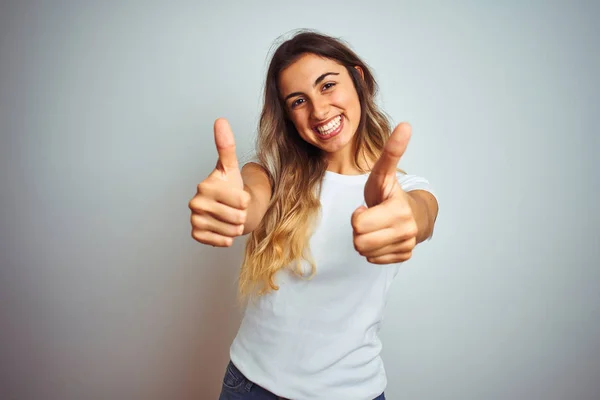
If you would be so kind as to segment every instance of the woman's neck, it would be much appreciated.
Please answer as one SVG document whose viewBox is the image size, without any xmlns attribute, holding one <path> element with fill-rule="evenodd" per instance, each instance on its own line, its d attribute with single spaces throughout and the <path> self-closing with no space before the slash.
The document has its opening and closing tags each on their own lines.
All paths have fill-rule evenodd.
<svg viewBox="0 0 600 400">
<path fill-rule="evenodd" d="M 361 175 L 371 170 L 374 164 L 374 160 L 369 160 L 363 156 L 358 158 L 358 166 L 353 153 L 342 156 L 339 154 L 334 157 L 327 157 L 327 170 L 338 174 L 347 175 Z"/>
</svg>

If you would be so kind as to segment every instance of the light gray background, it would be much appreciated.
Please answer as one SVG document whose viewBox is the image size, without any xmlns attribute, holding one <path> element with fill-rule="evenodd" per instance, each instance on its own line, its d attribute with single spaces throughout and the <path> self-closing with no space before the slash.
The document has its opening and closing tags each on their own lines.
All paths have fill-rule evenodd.
<svg viewBox="0 0 600 400">
<path fill-rule="evenodd" d="M 413 125 L 413 137 L 401 167 L 428 178 L 437 190 L 441 210 L 433 240 L 418 247 L 394 283 L 382 333 L 390 399 L 600 399 L 599 180 L 599 135 L 600 7 L 597 2 L 474 2 L 462 4 L 388 1 L 276 2 L 121 2 L 14 1 L 0 5 L 0 397 L 4 400 L 51 400 L 216 399 L 240 315 L 235 299 L 235 279 L 243 247 L 243 237 L 230 249 L 210 249 L 191 240 L 187 203 L 216 162 L 212 125 L 217 116 L 228 117 L 236 135 L 240 159 L 252 149 L 268 52 L 277 36 L 303 26 L 345 38 L 373 68 L 381 87 L 381 104 L 396 122 L 407 120 Z"/>
</svg>

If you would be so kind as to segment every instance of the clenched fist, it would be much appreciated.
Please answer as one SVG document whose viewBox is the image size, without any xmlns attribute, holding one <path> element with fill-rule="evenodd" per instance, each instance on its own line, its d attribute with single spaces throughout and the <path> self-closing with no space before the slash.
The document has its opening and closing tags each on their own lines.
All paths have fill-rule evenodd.
<svg viewBox="0 0 600 400">
<path fill-rule="evenodd" d="M 189 203 L 191 213 L 192 237 L 199 242 L 220 247 L 228 247 L 232 245 L 234 237 L 242 235 L 247 216 L 247 211 L 250 201 L 250 195 L 245 190 L 236 154 L 234 136 L 229 124 L 224 118 L 216 120 L 214 126 L 214 135 L 218 156 L 218 160 L 215 168 L 204 181 L 198 184 L 196 194 Z"/>
</svg>

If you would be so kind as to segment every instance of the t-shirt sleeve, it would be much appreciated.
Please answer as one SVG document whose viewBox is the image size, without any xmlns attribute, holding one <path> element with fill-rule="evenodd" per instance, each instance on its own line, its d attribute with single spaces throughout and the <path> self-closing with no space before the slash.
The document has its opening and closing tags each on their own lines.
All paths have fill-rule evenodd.
<svg viewBox="0 0 600 400">
<path fill-rule="evenodd" d="M 398 171 L 398 180 L 401 187 L 405 192 L 409 192 L 415 190 L 423 190 L 428 192 L 432 194 L 436 199 L 439 202 L 438 198 L 427 179 L 415 175 L 405 174 Z M 426 240 L 431 240 L 433 234 L 433 230 L 431 234 Z"/>
<path fill-rule="evenodd" d="M 399 173 L 397 174 L 399 183 L 402 189 L 406 192 L 417 190 L 424 190 L 429 192 L 437 198 L 428 180 L 422 177 L 408 174 Z"/>
</svg>

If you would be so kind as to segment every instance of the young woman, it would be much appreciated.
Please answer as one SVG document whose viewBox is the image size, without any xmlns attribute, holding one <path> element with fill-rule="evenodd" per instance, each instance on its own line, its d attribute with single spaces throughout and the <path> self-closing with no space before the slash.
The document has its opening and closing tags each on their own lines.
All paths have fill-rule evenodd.
<svg viewBox="0 0 600 400">
<path fill-rule="evenodd" d="M 258 129 L 257 160 L 239 169 L 233 135 L 226 120 L 220 118 L 214 124 L 215 141 L 219 156 L 216 168 L 198 187 L 197 195 L 190 201 L 192 237 L 201 243 L 224 247 L 231 246 L 234 237 L 249 233 L 239 283 L 241 297 L 248 299 L 244 318 L 230 350 L 231 361 L 227 368 L 220 399 L 383 399 L 387 380 L 380 354 L 381 344 L 378 335 L 389 288 L 402 262 L 408 260 L 415 245 L 431 236 L 439 207 L 426 179 L 398 171 L 397 165 L 408 144 L 412 128 L 404 122 L 392 130 L 387 119 L 375 104 L 376 83 L 367 65 L 341 41 L 318 33 L 302 32 L 280 45 L 273 55 L 267 74 L 263 108 Z"/>
</svg>

